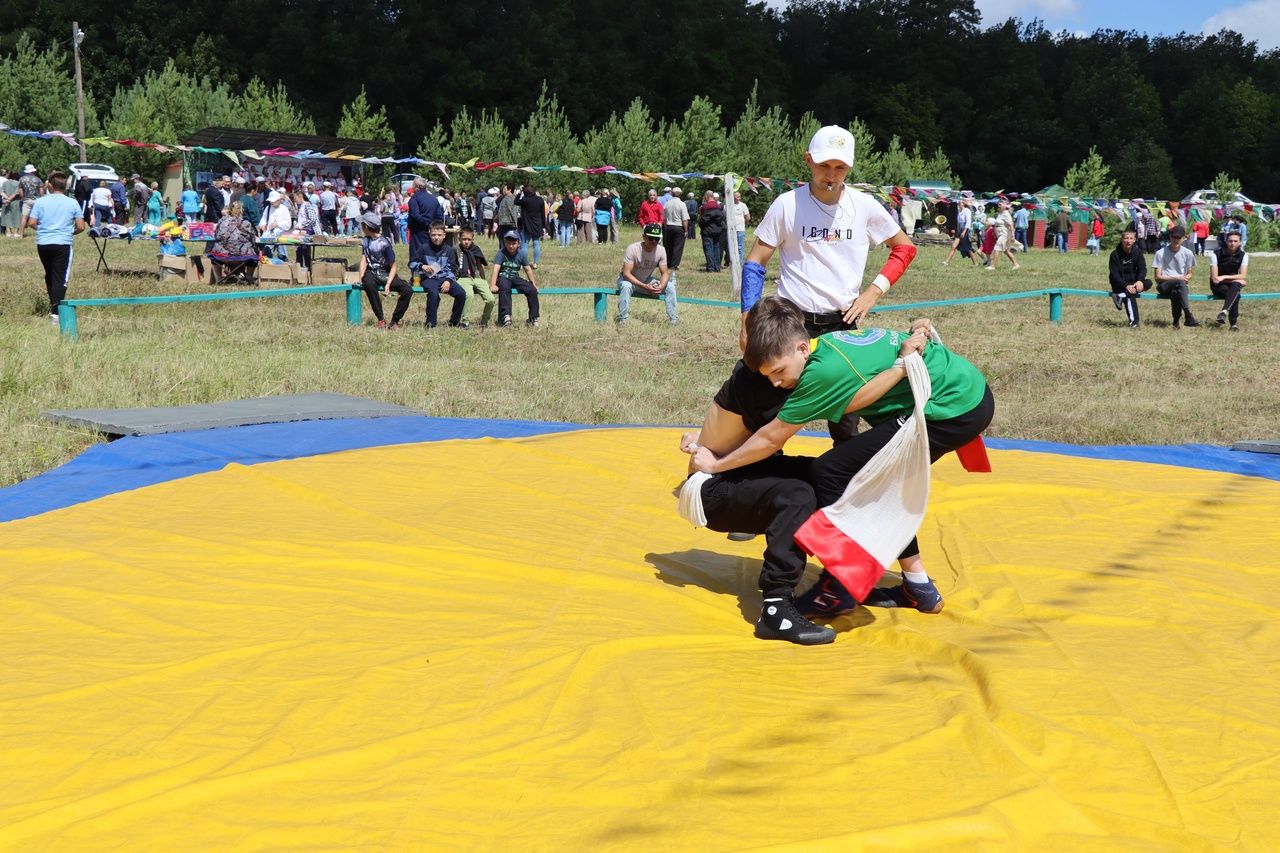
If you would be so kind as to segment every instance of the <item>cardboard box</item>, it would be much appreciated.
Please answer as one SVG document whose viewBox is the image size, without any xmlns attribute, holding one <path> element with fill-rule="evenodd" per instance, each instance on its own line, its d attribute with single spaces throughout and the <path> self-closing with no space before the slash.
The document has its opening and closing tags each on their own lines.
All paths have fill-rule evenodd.
<svg viewBox="0 0 1280 853">
<path fill-rule="evenodd" d="M 185 283 L 192 284 L 200 283 L 202 279 L 191 258 L 184 255 L 170 255 L 160 254 L 158 258 L 158 274 L 162 280 L 181 280 Z"/>
<path fill-rule="evenodd" d="M 258 269 L 258 278 L 260 283 L 265 284 L 269 283 L 274 286 L 293 284 L 297 279 L 297 265 L 292 263 L 273 264 L 269 263 L 261 263 Z"/>
<path fill-rule="evenodd" d="M 358 270 L 354 271 L 348 271 L 343 274 L 343 284 L 360 284 L 360 280 Z"/>
<path fill-rule="evenodd" d="M 346 266 L 344 262 L 324 261 L 313 261 L 311 272 L 311 284 L 319 285 L 328 284 L 339 284 L 343 283 Z"/>
</svg>

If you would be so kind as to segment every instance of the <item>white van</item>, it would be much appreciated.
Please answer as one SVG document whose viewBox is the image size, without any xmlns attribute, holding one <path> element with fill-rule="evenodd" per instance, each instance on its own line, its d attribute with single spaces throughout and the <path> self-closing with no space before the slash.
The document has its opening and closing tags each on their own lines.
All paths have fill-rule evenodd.
<svg viewBox="0 0 1280 853">
<path fill-rule="evenodd" d="M 71 163 L 68 169 L 69 180 L 66 190 L 68 195 L 74 196 L 76 185 L 81 181 L 87 181 L 91 184 L 90 189 L 100 181 L 113 182 L 119 179 L 115 169 L 109 165 L 96 163 Z"/>
</svg>

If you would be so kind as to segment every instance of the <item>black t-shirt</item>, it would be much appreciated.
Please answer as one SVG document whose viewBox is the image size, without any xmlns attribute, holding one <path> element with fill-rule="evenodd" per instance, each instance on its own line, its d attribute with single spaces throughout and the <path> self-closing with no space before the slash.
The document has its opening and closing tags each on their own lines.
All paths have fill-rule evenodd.
<svg viewBox="0 0 1280 853">
<path fill-rule="evenodd" d="M 741 359 L 735 365 L 732 373 L 714 397 L 715 404 L 726 411 L 741 416 L 747 429 L 754 433 L 775 418 L 791 390 L 776 387 L 760 373 L 749 370 Z"/>
<path fill-rule="evenodd" d="M 519 199 L 518 204 L 521 213 L 520 220 L 521 229 L 528 235 L 539 238 L 545 228 L 545 204 L 542 198 L 535 193 L 531 194 L 526 193 Z"/>
</svg>

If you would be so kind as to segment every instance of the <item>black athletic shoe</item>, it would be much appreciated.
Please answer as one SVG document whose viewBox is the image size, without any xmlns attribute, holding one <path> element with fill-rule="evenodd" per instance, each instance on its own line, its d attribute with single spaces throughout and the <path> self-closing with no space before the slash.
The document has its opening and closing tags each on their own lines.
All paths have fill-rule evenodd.
<svg viewBox="0 0 1280 853">
<path fill-rule="evenodd" d="M 834 576 L 824 569 L 815 585 L 794 601 L 801 613 L 808 617 L 816 616 L 833 617 L 853 609 L 858 605 L 856 601 Z"/>
<path fill-rule="evenodd" d="M 1184 322 L 1185 327 L 1189 328 L 1193 328 L 1198 327 L 1201 325 L 1199 321 L 1189 315 L 1188 314 Z"/>
<path fill-rule="evenodd" d="M 774 640 L 783 640 L 802 645 L 814 645 L 832 643 L 836 637 L 836 632 L 830 628 L 813 624 L 798 612 L 791 597 L 771 597 L 764 599 L 761 614 L 755 626 L 754 636 L 761 639 Z"/>
<path fill-rule="evenodd" d="M 1121 311 L 1123 308 L 1122 294 L 1118 292 L 1113 292 L 1111 296 L 1116 309 Z"/>
</svg>

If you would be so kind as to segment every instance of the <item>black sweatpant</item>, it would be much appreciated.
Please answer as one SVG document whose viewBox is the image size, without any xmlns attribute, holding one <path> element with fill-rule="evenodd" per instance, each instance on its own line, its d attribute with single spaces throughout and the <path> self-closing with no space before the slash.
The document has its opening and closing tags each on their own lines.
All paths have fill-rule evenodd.
<svg viewBox="0 0 1280 853">
<path fill-rule="evenodd" d="M 381 322 L 384 318 L 381 295 L 381 290 L 386 279 L 367 269 L 361 283 L 376 319 Z M 390 280 L 390 288 L 398 297 L 391 320 L 392 323 L 400 323 L 408 308 L 413 294 L 412 286 L 398 276 Z"/>
<path fill-rule="evenodd" d="M 662 242 L 666 251 L 668 267 L 674 270 L 678 270 L 681 262 L 686 240 L 685 229 L 681 226 L 664 225 L 662 231 Z"/>
<path fill-rule="evenodd" d="M 46 288 L 50 305 L 50 314 L 57 314 L 59 304 L 65 299 L 70 275 L 72 256 L 72 246 L 68 244 L 45 244 L 37 246 L 37 252 L 44 268 Z"/>
<path fill-rule="evenodd" d="M 514 277 L 498 276 L 497 280 L 498 294 L 498 311 L 500 323 L 506 322 L 512 313 L 512 290 L 526 295 L 528 303 L 528 320 L 531 322 L 538 319 L 540 315 L 539 299 L 537 289 L 529 282 L 522 278 Z"/>
<path fill-rule="evenodd" d="M 702 487 L 703 507 L 709 529 L 724 532 L 764 533 L 767 539 L 759 585 L 766 597 L 773 595 L 793 595 L 805 569 L 807 555 L 794 541 L 795 533 L 817 508 L 814 492 L 808 481 L 814 459 L 810 457 L 791 457 L 776 453 L 771 457 L 741 468 L 712 476 Z"/>
<path fill-rule="evenodd" d="M 1112 284 L 1112 292 L 1121 295 L 1121 304 L 1126 314 L 1130 326 L 1139 326 L 1139 294 L 1131 294 L 1125 289 L 1127 285 L 1120 285 Z M 1153 286 L 1149 280 L 1144 279 L 1133 283 L 1142 285 L 1140 293 L 1148 290 Z"/>
<path fill-rule="evenodd" d="M 444 283 L 449 282 L 449 289 L 447 293 L 454 300 L 449 322 L 453 327 L 460 323 L 464 315 L 467 294 L 465 289 L 456 282 L 449 279 L 432 277 L 421 280 L 421 284 L 427 296 L 427 305 L 425 318 L 427 327 L 433 328 L 437 326 L 438 310 L 441 297 L 441 288 Z"/>
<path fill-rule="evenodd" d="M 337 234 L 338 229 L 337 214 L 336 208 L 335 210 L 320 210 L 320 218 L 322 229 L 325 234 L 333 235 Z"/>
<path fill-rule="evenodd" d="M 852 478 L 885 446 L 912 414 L 887 419 L 847 441 L 838 444 L 818 458 L 813 464 L 811 477 L 818 506 L 825 507 L 832 504 L 842 496 Z M 967 444 L 984 431 L 991 422 L 995 409 L 994 398 L 988 386 L 980 403 L 967 413 L 949 419 L 928 421 L 927 426 L 931 462 Z M 900 557 L 911 557 L 919 553 L 917 541 L 914 536 Z"/>
<path fill-rule="evenodd" d="M 1239 300 L 1243 285 L 1237 281 L 1229 281 L 1211 285 L 1211 290 L 1214 297 L 1224 300 L 1223 310 L 1227 310 L 1230 325 L 1236 325 L 1239 315 Z"/>
</svg>

